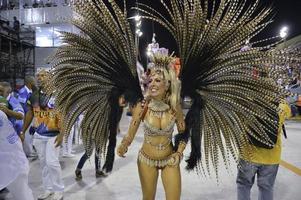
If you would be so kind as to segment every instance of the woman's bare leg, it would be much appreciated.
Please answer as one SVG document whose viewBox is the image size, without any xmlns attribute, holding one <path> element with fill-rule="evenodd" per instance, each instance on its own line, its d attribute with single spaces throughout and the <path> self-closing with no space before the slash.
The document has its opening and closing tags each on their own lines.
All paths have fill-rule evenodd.
<svg viewBox="0 0 301 200">
<path fill-rule="evenodd" d="M 155 199 L 156 191 L 158 176 L 158 169 L 155 167 L 151 167 L 142 162 L 138 161 L 138 168 L 141 185 L 143 194 L 143 200 L 153 200 Z"/>
<path fill-rule="evenodd" d="M 163 170 L 162 168 L 161 176 L 163 184 L 165 190 L 166 200 L 180 200 L 181 192 L 181 175 L 179 165 L 174 167 L 168 166 L 166 166 Z"/>
</svg>

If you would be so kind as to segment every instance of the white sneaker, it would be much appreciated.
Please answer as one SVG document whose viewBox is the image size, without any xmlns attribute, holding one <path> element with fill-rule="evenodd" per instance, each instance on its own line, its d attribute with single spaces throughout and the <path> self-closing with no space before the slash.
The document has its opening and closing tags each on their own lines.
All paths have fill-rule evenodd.
<svg viewBox="0 0 301 200">
<path fill-rule="evenodd" d="M 38 200 L 44 200 L 53 195 L 55 193 L 47 190 L 46 191 L 38 196 Z"/>
<path fill-rule="evenodd" d="M 62 200 L 63 198 L 63 192 L 56 192 L 52 195 L 51 200 Z"/>
</svg>

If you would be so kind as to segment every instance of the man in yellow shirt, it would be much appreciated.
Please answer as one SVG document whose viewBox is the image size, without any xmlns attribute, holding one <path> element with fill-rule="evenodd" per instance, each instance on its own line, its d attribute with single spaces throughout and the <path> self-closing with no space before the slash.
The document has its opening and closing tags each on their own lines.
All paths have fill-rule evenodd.
<svg viewBox="0 0 301 200">
<path fill-rule="evenodd" d="M 257 183 L 259 191 L 259 195 L 258 200 L 273 200 L 273 188 L 281 158 L 281 139 L 282 127 L 286 118 L 289 118 L 291 115 L 290 107 L 286 102 L 282 102 L 279 106 L 279 121 L 278 138 L 274 148 L 268 149 L 252 146 L 251 149 L 252 153 L 250 154 L 247 153 L 240 156 L 240 160 L 239 164 L 237 177 L 236 181 L 237 185 L 237 200 L 250 200 L 250 192 L 255 180 L 255 176 L 257 173 Z M 250 151 L 249 147 L 246 151 Z"/>
</svg>

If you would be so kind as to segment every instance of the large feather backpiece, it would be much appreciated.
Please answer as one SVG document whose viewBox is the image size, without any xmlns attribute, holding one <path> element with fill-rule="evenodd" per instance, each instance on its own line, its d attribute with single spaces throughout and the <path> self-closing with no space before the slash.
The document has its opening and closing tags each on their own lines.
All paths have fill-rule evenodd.
<svg viewBox="0 0 301 200">
<path fill-rule="evenodd" d="M 83 113 L 84 117 L 81 126 L 84 145 L 89 156 L 92 152 L 94 144 L 98 150 L 105 152 L 105 149 L 109 134 L 110 127 L 115 120 L 110 120 L 110 117 L 118 116 L 112 108 L 118 106 L 118 97 L 123 94 L 130 103 L 134 103 L 142 98 L 142 94 L 136 70 L 136 57 L 137 53 L 135 48 L 134 35 L 127 20 L 126 6 L 123 10 L 114 1 L 104 2 L 100 0 L 86 0 L 84 1 L 74 1 L 73 6 L 76 16 L 73 20 L 73 24 L 80 30 L 81 34 L 68 33 L 68 32 L 63 33 L 63 40 L 65 44 L 57 50 L 52 60 L 53 74 L 51 82 L 55 90 L 57 108 L 62 114 L 62 131 L 67 135 L 70 131 L 72 126 L 79 115 Z"/>
<path fill-rule="evenodd" d="M 164 14 L 144 4 L 139 4 L 138 10 L 142 13 L 144 18 L 157 22 L 166 28 L 172 35 L 177 43 L 181 66 L 180 78 L 182 82 L 182 96 L 190 96 L 194 101 L 185 118 L 187 128 L 186 135 L 191 135 L 191 153 L 188 159 L 188 169 L 206 169 L 210 174 L 212 164 L 216 175 L 219 162 L 223 160 L 227 168 L 231 155 L 237 160 L 237 156 L 245 146 L 249 146 L 248 134 L 269 145 L 274 145 L 267 137 L 267 133 L 276 134 L 278 129 L 277 121 L 277 107 L 285 92 L 274 83 L 267 75 L 270 70 L 265 67 L 291 61 L 301 53 L 295 51 L 291 52 L 287 49 L 276 50 L 272 48 L 273 44 L 260 47 L 261 42 L 266 42 L 266 40 L 251 44 L 247 51 L 241 50 L 246 41 L 254 37 L 271 22 L 267 19 L 271 12 L 270 8 L 258 10 L 258 0 L 249 5 L 246 1 L 230 0 L 211 1 L 207 0 L 173 0 L 167 1 L 161 0 L 161 4 L 165 9 Z M 262 75 L 258 77 L 253 77 L 254 69 Z"/>
</svg>

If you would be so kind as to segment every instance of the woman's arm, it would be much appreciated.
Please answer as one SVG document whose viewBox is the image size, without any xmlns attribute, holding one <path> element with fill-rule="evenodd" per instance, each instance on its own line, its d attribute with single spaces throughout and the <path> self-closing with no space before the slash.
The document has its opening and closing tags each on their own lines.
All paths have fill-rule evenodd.
<svg viewBox="0 0 301 200">
<path fill-rule="evenodd" d="M 179 133 L 183 133 L 185 130 L 185 124 L 183 112 L 180 104 L 178 104 L 176 110 L 177 108 L 176 113 L 176 122 L 177 128 Z"/>
<path fill-rule="evenodd" d="M 128 147 L 132 142 L 136 134 L 140 124 L 143 112 L 143 108 L 140 102 L 135 107 L 133 107 L 132 113 L 133 113 L 131 122 L 129 127 L 128 132 L 124 137 L 122 141 L 117 150 L 117 154 L 121 157 L 124 157 L 124 155 L 127 151 Z"/>
<path fill-rule="evenodd" d="M 183 152 L 186 146 L 186 142 L 188 142 L 184 139 L 184 135 L 183 132 L 184 134 L 185 128 L 185 124 L 183 112 L 180 104 L 177 105 L 176 116 L 176 122 L 177 128 L 179 133 L 178 134 L 183 134 L 183 138 L 182 135 L 178 138 L 180 138 L 179 140 L 179 144 L 178 146 L 177 153 L 179 153 L 182 157 L 183 153 Z"/>
<path fill-rule="evenodd" d="M 176 148 L 177 146 L 176 152 L 175 152 L 170 156 L 169 161 L 169 165 L 172 166 L 178 166 L 183 157 L 183 153 L 185 149 L 186 145 L 185 135 L 184 134 L 185 128 L 185 124 L 184 117 L 181 106 L 182 105 L 178 104 L 176 110 L 176 122 L 177 128 L 179 133 L 176 136 Z"/>
</svg>

